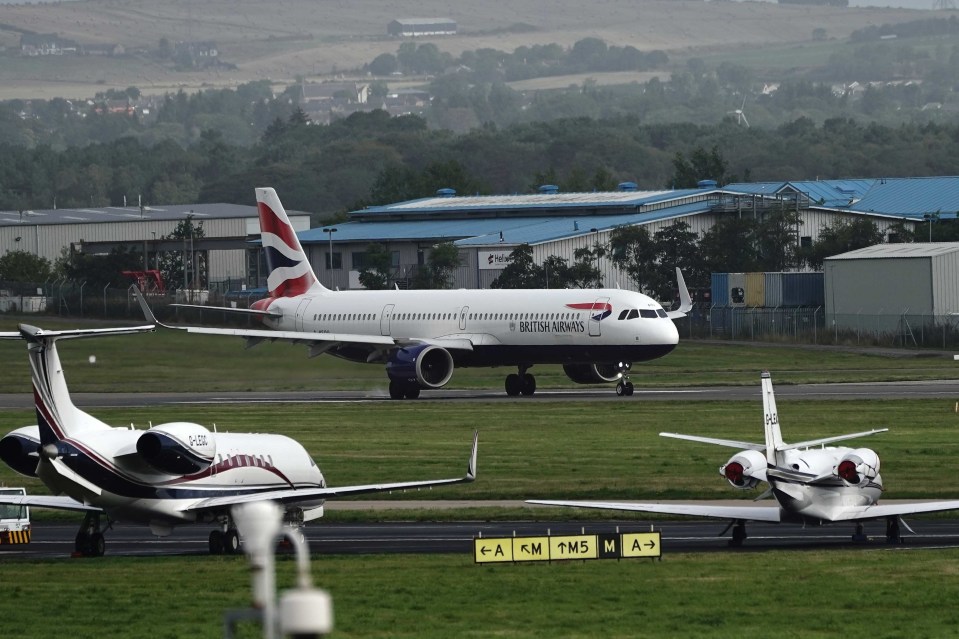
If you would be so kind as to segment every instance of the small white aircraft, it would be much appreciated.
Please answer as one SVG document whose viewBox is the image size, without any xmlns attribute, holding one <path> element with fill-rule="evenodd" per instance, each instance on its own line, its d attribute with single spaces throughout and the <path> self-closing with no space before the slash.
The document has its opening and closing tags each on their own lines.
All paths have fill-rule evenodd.
<svg viewBox="0 0 959 639">
<path fill-rule="evenodd" d="M 103 520 L 125 520 L 149 525 L 154 535 L 167 537 L 176 525 L 207 522 L 218 526 L 209 536 L 209 551 L 214 554 L 239 552 L 240 538 L 229 511 L 233 505 L 263 500 L 274 501 L 284 508 L 286 522 L 298 525 L 322 516 L 324 500 L 352 495 L 471 482 L 476 478 L 477 434 L 474 438 L 466 475 L 458 478 L 329 488 L 321 471 L 304 448 L 291 438 L 274 434 L 241 434 L 211 431 L 196 423 L 173 422 L 156 425 L 146 430 L 110 426 L 76 407 L 72 402 L 56 348 L 57 340 L 149 332 L 154 326 L 53 331 L 20 324 L 20 333 L 0 333 L 0 339 L 26 339 L 31 370 L 38 425 L 20 427 L 0 439 L 0 459 L 21 474 L 39 478 L 55 496 L 0 496 L 0 503 L 77 511 L 87 513 L 76 537 L 76 551 L 88 556 L 102 556 L 105 547 Z"/>
<path fill-rule="evenodd" d="M 764 412 L 765 443 L 761 444 L 663 432 L 662 436 L 740 449 L 718 471 L 735 489 L 753 489 L 762 481 L 770 487 L 757 501 L 772 494 L 777 505 L 718 505 L 705 502 L 671 503 L 628 503 L 538 500 L 527 500 L 534 504 L 646 512 L 727 519 L 732 522 L 720 535 L 733 528 L 731 546 L 740 546 L 746 538 L 745 522 L 749 520 L 820 525 L 837 522 L 857 522 L 854 540 L 862 539 L 862 520 L 886 519 L 886 536 L 889 543 L 901 543 L 900 523 L 912 532 L 900 518 L 904 515 L 959 509 L 959 500 L 931 501 L 878 505 L 883 489 L 879 458 L 875 451 L 865 448 L 830 447 L 825 445 L 888 431 L 880 429 L 789 444 L 782 439 L 772 383 L 768 372 L 763 372 L 761 377 Z"/>
<path fill-rule="evenodd" d="M 386 364 L 391 399 L 416 398 L 423 389 L 439 389 L 448 383 L 455 367 L 515 366 L 519 372 L 506 376 L 505 388 L 508 395 L 532 395 L 536 389 L 535 377 L 527 372 L 534 364 L 561 364 L 570 380 L 581 384 L 617 382 L 616 391 L 620 396 L 634 393 L 628 374 L 632 363 L 663 357 L 678 344 L 678 331 L 671 319 L 683 317 L 693 306 L 679 268 L 677 272 L 681 308 L 668 312 L 645 294 L 617 289 L 440 290 L 331 291 L 320 284 L 273 188 L 256 188 L 262 242 L 268 270 L 269 297 L 255 302 L 250 309 L 215 309 L 253 315 L 273 330 L 255 330 L 170 326 L 194 333 L 243 336 L 250 347 L 265 340 L 284 340 L 308 345 L 310 358 L 325 353 L 353 361 Z M 136 292 L 148 321 L 158 323 L 142 297 Z M 209 306 L 179 305 L 210 310 Z"/>
</svg>

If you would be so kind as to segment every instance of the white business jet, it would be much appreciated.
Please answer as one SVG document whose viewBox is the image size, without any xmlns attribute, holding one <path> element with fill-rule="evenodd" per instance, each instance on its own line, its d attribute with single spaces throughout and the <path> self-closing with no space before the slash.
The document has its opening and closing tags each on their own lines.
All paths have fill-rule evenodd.
<svg viewBox="0 0 959 639">
<path fill-rule="evenodd" d="M 282 435 L 215 432 L 195 423 L 169 422 L 146 429 L 112 427 L 76 407 L 71 400 L 56 347 L 57 340 L 138 333 L 153 330 L 153 326 L 55 331 L 21 325 L 19 333 L 2 333 L 1 338 L 27 340 L 38 425 L 20 427 L 0 439 L 0 458 L 20 474 L 39 478 L 55 496 L 0 496 L 0 503 L 77 511 L 87 513 L 76 537 L 76 551 L 92 557 L 104 554 L 104 520 L 125 520 L 149 525 L 154 535 L 167 536 L 180 524 L 208 522 L 216 526 L 209 538 L 210 553 L 237 553 L 241 541 L 230 513 L 231 506 L 265 499 L 283 506 L 287 522 L 297 525 L 322 516 L 324 500 L 359 494 L 471 482 L 476 477 L 477 435 L 474 439 L 466 475 L 460 478 L 338 487 L 329 487 L 316 463 L 299 443 Z"/>
<path fill-rule="evenodd" d="M 761 376 L 764 411 L 765 444 L 761 444 L 663 432 L 662 436 L 741 449 L 718 470 L 733 488 L 744 490 L 754 488 L 761 482 L 766 482 L 777 505 L 718 505 L 707 502 L 669 503 L 628 503 L 534 500 L 528 502 L 535 504 L 647 512 L 729 519 L 733 530 L 730 545 L 739 546 L 746 538 L 746 520 L 820 525 L 836 522 L 857 522 L 854 539 L 862 539 L 862 520 L 886 519 L 886 539 L 891 543 L 901 543 L 900 524 L 904 515 L 959 509 L 959 500 L 901 503 L 881 506 L 878 502 L 883 490 L 878 454 L 870 449 L 825 446 L 834 443 L 884 432 L 889 429 L 880 429 L 789 444 L 782 440 L 773 387 L 769 373 L 764 371 Z"/>
<path fill-rule="evenodd" d="M 527 371 L 535 364 L 561 364 L 570 380 L 582 384 L 617 382 L 616 391 L 620 396 L 634 393 L 628 374 L 632 363 L 660 358 L 675 349 L 679 335 L 672 319 L 685 316 L 693 305 L 679 269 L 677 273 L 681 308 L 668 312 L 645 294 L 617 289 L 438 290 L 331 291 L 319 283 L 276 192 L 271 188 L 256 188 L 262 242 L 268 270 L 269 297 L 255 302 L 250 309 L 221 309 L 254 315 L 272 330 L 255 330 L 173 326 L 194 333 L 241 336 L 252 346 L 264 340 L 284 340 L 308 345 L 310 357 L 326 353 L 352 361 L 386 364 L 391 399 L 416 398 L 422 389 L 436 389 L 448 384 L 455 367 L 516 366 L 517 373 L 506 376 L 505 389 L 509 396 L 532 395 L 536 389 L 535 377 Z M 138 296 L 148 321 L 157 322 L 142 297 Z"/>
</svg>

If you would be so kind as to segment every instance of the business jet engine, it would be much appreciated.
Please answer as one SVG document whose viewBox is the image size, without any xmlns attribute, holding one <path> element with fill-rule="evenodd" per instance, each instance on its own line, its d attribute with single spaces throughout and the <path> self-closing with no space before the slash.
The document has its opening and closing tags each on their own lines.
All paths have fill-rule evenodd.
<svg viewBox="0 0 959 639">
<path fill-rule="evenodd" d="M 767 467 L 767 461 L 765 455 L 756 450 L 747 450 L 738 453 L 731 457 L 727 463 L 719 469 L 720 474 L 725 477 L 729 484 L 735 488 L 744 490 L 755 488 L 759 481 L 764 480 Z"/>
<path fill-rule="evenodd" d="M 441 347 L 428 344 L 421 344 L 396 350 L 387 363 L 386 370 L 391 381 L 404 386 L 426 389 L 434 389 L 442 387 L 448 383 L 452 375 L 454 367 L 453 359 L 449 351 Z"/>
<path fill-rule="evenodd" d="M 840 461 L 836 468 L 836 473 L 847 486 L 865 486 L 879 475 L 880 461 L 876 452 L 865 447 L 848 452 Z"/>
<path fill-rule="evenodd" d="M 626 363 L 611 363 L 607 364 L 603 363 L 591 363 L 589 364 L 564 364 L 563 367 L 565 373 L 569 379 L 576 383 L 583 384 L 593 384 L 615 382 L 623 377 L 623 371 L 629 369 L 630 364 Z"/>
<path fill-rule="evenodd" d="M 38 426 L 34 425 L 15 429 L 0 439 L 0 459 L 18 473 L 32 477 L 36 477 L 36 470 L 39 460 L 40 439 Z"/>
<path fill-rule="evenodd" d="M 144 433 L 137 439 L 136 448 L 138 453 L 150 466 L 164 473 L 183 475 L 193 474 L 206 469 L 213 463 L 216 452 L 215 440 L 212 433 L 201 425 L 184 422 L 173 422 L 155 426 Z"/>
</svg>

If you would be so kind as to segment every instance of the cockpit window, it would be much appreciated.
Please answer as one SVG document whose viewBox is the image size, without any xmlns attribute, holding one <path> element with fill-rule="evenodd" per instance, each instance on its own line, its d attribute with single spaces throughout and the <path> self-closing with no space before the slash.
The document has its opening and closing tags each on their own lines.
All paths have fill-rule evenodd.
<svg viewBox="0 0 959 639">
<path fill-rule="evenodd" d="M 656 318 L 657 314 L 655 310 L 651 309 L 641 309 L 640 313 L 641 317 L 646 318 Z"/>
<path fill-rule="evenodd" d="M 627 320 L 628 319 L 635 319 L 639 317 L 639 311 L 635 309 L 630 310 Z"/>
<path fill-rule="evenodd" d="M 618 315 L 618 320 L 622 320 L 626 319 L 626 317 L 629 311 L 629 309 L 625 309 Z"/>
<path fill-rule="evenodd" d="M 667 312 L 661 308 L 657 309 L 657 313 L 660 318 L 667 318 L 668 316 Z"/>
</svg>

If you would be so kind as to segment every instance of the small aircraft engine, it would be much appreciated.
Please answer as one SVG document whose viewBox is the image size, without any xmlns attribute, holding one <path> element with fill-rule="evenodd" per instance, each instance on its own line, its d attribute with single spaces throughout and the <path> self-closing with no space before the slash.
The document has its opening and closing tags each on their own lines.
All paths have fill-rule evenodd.
<svg viewBox="0 0 959 639">
<path fill-rule="evenodd" d="M 201 425 L 184 422 L 172 422 L 152 427 L 137 439 L 136 449 L 140 456 L 152 467 L 162 472 L 179 475 L 186 475 L 206 470 L 213 462 L 217 451 L 213 434 Z"/>
<path fill-rule="evenodd" d="M 851 451 L 844 456 L 836 467 L 836 473 L 847 486 L 865 486 L 879 475 L 880 461 L 876 452 L 866 448 L 859 448 Z"/>
<path fill-rule="evenodd" d="M 747 450 L 735 454 L 726 464 L 719 469 L 720 474 L 725 477 L 729 484 L 735 488 L 744 490 L 755 488 L 761 479 L 755 475 L 766 470 L 767 466 L 766 456 L 755 450 Z"/>
<path fill-rule="evenodd" d="M 38 426 L 26 426 L 12 431 L 0 440 L 0 459 L 20 474 L 33 477 L 37 476 L 36 471 L 39 460 L 40 439 Z"/>
</svg>

